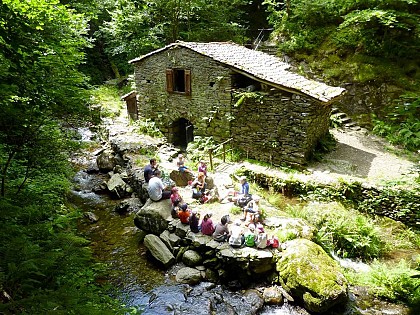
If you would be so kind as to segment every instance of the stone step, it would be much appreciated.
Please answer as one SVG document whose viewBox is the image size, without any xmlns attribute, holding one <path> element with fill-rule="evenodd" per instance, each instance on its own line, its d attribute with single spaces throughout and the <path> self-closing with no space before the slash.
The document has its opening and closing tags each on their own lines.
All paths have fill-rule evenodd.
<svg viewBox="0 0 420 315">
<path fill-rule="evenodd" d="M 344 125 L 352 122 L 351 118 L 350 118 L 346 116 L 342 118 L 339 119 L 341 119 L 341 123 L 344 124 Z"/>
<path fill-rule="evenodd" d="M 346 118 L 348 116 L 344 113 L 340 112 L 339 113 L 335 113 L 330 116 L 332 117 L 342 119 L 342 118 Z"/>
<path fill-rule="evenodd" d="M 340 112 L 341 111 L 337 108 L 332 108 L 331 114 L 336 114 Z"/>
</svg>

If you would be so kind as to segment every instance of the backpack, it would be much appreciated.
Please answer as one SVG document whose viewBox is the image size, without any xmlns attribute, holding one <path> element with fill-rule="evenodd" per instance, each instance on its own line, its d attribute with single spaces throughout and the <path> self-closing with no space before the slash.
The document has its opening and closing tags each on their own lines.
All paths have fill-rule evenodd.
<svg viewBox="0 0 420 315">
<path fill-rule="evenodd" d="M 267 247 L 267 234 L 265 233 L 259 233 L 257 237 L 256 244 L 257 248 L 263 249 Z"/>
<path fill-rule="evenodd" d="M 255 244 L 255 235 L 252 233 L 249 233 L 245 234 L 245 242 L 246 246 L 253 247 Z"/>
<path fill-rule="evenodd" d="M 277 237 L 273 237 L 267 241 L 267 245 L 272 247 L 273 248 L 278 248 L 279 246 L 279 241 Z"/>
<path fill-rule="evenodd" d="M 246 195 L 242 196 L 235 201 L 235 205 L 237 205 L 237 206 L 242 208 L 246 206 L 252 199 L 252 195 Z"/>
</svg>

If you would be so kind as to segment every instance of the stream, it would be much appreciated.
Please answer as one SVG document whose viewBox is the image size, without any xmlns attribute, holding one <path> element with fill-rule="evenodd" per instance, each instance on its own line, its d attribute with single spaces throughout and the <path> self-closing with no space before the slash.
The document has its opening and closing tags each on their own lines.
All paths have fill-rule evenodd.
<svg viewBox="0 0 420 315">
<path fill-rule="evenodd" d="M 79 171 L 74 178 L 75 188 L 69 197 L 70 202 L 84 212 L 93 212 L 99 220 L 93 224 L 86 218 L 80 220 L 79 229 L 82 235 L 91 241 L 91 247 L 95 258 L 108 266 L 108 273 L 105 281 L 109 282 L 115 290 L 115 296 L 120 297 L 127 306 L 135 308 L 141 314 L 235 314 L 252 314 L 249 305 L 245 303 L 241 292 L 234 292 L 222 286 L 207 282 L 203 282 L 193 287 L 175 282 L 175 272 L 182 267 L 182 263 L 174 266 L 168 270 L 162 270 L 156 267 L 143 244 L 139 241 L 138 230 L 133 223 L 134 214 L 120 214 L 114 211 L 115 206 L 121 201 L 111 199 L 106 195 L 99 195 L 92 192 L 92 188 L 101 183 L 105 179 L 104 175 L 96 174 L 89 174 L 84 171 Z M 361 288 L 351 288 L 350 300 L 348 304 L 327 314 L 348 315 L 365 314 L 410 315 L 408 308 L 400 305 L 392 304 L 372 298 Z M 265 315 L 296 315 L 309 314 L 305 309 L 286 303 L 281 306 L 265 306 L 256 314 Z M 347 260 L 347 264 L 358 264 Z"/>
</svg>

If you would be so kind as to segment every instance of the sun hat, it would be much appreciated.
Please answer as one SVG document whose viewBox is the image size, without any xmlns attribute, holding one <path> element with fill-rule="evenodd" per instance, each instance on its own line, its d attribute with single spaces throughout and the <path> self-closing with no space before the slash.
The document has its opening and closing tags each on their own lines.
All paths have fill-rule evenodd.
<svg viewBox="0 0 420 315">
<path fill-rule="evenodd" d="M 192 211 L 192 214 L 197 214 L 197 209 L 192 209 L 191 213 Z"/>
<path fill-rule="evenodd" d="M 241 223 L 240 219 L 236 219 L 234 222 L 235 225 L 240 226 L 241 224 Z"/>
</svg>

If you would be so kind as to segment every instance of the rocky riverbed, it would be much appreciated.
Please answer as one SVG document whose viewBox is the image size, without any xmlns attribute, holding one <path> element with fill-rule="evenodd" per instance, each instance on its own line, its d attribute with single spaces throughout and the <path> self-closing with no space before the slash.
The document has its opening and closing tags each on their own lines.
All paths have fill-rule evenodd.
<svg viewBox="0 0 420 315">
<path fill-rule="evenodd" d="M 121 174 L 119 176 L 121 180 L 116 181 L 122 184 L 121 181 L 128 185 L 116 189 L 119 185 L 109 184 L 109 180 L 105 186 L 105 183 L 97 183 L 93 190 L 98 192 L 107 190 L 114 191 L 113 198 L 130 196 L 134 193 L 136 194 L 140 192 L 135 185 L 130 186 L 130 181 L 125 181 L 128 175 L 125 169 L 115 169 L 115 165 L 129 165 L 132 171 L 133 160 L 142 153 L 149 151 L 157 150 L 162 159 L 161 167 L 165 169 L 169 173 L 175 169 L 171 159 L 177 152 L 177 150 L 167 145 L 162 141 L 132 133 L 129 126 L 122 124 L 117 124 L 112 128 L 108 129 L 109 139 L 108 145 L 95 152 L 98 157 L 104 152 L 112 153 L 114 159 L 105 159 L 105 164 L 110 162 L 109 170 L 113 169 L 109 175 Z M 249 293 L 250 299 L 253 303 L 241 304 L 238 302 L 234 302 L 236 293 L 232 292 L 228 289 L 229 294 L 225 293 L 226 288 L 222 288 L 219 284 L 210 283 L 206 278 L 201 276 L 201 268 L 198 264 L 197 266 L 184 266 L 200 271 L 200 281 L 203 281 L 201 285 L 192 286 L 185 284 L 181 285 L 179 293 L 183 295 L 185 303 L 180 301 L 184 300 L 180 297 L 175 304 L 174 300 L 172 306 L 167 305 L 166 309 L 169 313 L 188 313 L 186 305 L 181 304 L 191 304 L 191 298 L 201 296 L 205 293 L 212 292 L 213 298 L 204 305 L 208 305 L 204 308 L 208 310 L 217 309 L 217 304 L 220 309 L 232 310 L 231 314 L 253 314 L 258 311 L 263 311 L 264 300 L 263 295 L 266 287 L 256 287 L 253 292 Z M 164 274 L 163 278 L 156 282 L 159 289 L 153 289 L 160 292 L 159 294 L 153 292 L 148 299 L 149 310 L 154 309 L 156 310 L 161 308 L 162 303 L 158 302 L 165 298 L 165 282 L 175 280 L 178 273 L 182 268 L 177 270 L 177 266 L 185 264 L 182 260 L 182 256 L 180 256 L 180 263 L 169 269 Z M 213 174 L 215 185 L 220 187 L 221 192 L 227 186 L 231 186 L 232 184 L 230 173 L 235 171 L 240 165 L 232 165 L 219 172 Z M 132 229 L 132 225 L 129 229 L 128 226 L 123 233 L 131 237 L 137 241 L 139 240 L 138 232 Z M 231 205 L 227 204 L 222 204 L 219 208 L 219 212 L 214 214 L 216 218 L 226 213 Z M 227 295 L 232 294 L 232 302 L 224 305 L 224 298 L 215 299 L 215 295 Z M 95 172 L 95 163 L 91 163 L 87 168 L 91 172 Z M 144 247 L 140 256 L 147 257 L 150 250 L 146 251 Z M 143 206 L 143 201 L 137 205 L 138 209 L 132 210 L 137 213 Z M 82 189 L 78 191 L 81 194 L 92 194 Z M 118 209 L 120 202 L 111 201 L 116 204 L 113 209 Z M 253 312 L 242 312 L 241 309 L 253 310 Z M 185 247 L 195 246 L 193 241 Z M 261 305 L 254 310 L 252 304 Z M 236 289 L 245 289 L 240 286 L 236 286 Z M 190 193 L 186 187 L 185 194 Z M 329 174 L 329 171 L 323 171 L 324 174 Z M 258 302 L 255 301 L 254 297 L 258 297 Z M 108 171 L 105 167 L 102 171 Z M 223 293 L 216 291 L 221 289 Z M 350 293 L 350 301 L 353 295 Z M 288 302 L 284 307 L 288 308 Z M 234 303 L 239 303 L 236 307 Z M 186 312 L 181 312 L 184 308 Z M 141 172 L 136 173 L 140 176 Z M 404 311 L 399 310 L 402 314 Z M 133 205 L 129 205 L 126 209 Z M 235 289 L 234 285 L 231 289 Z M 190 303 L 186 302 L 190 299 Z M 139 276 L 143 278 L 146 276 Z M 244 294 L 245 290 L 241 293 Z M 308 305 L 307 308 L 311 309 Z M 158 270 L 156 273 L 159 274 Z"/>
</svg>

